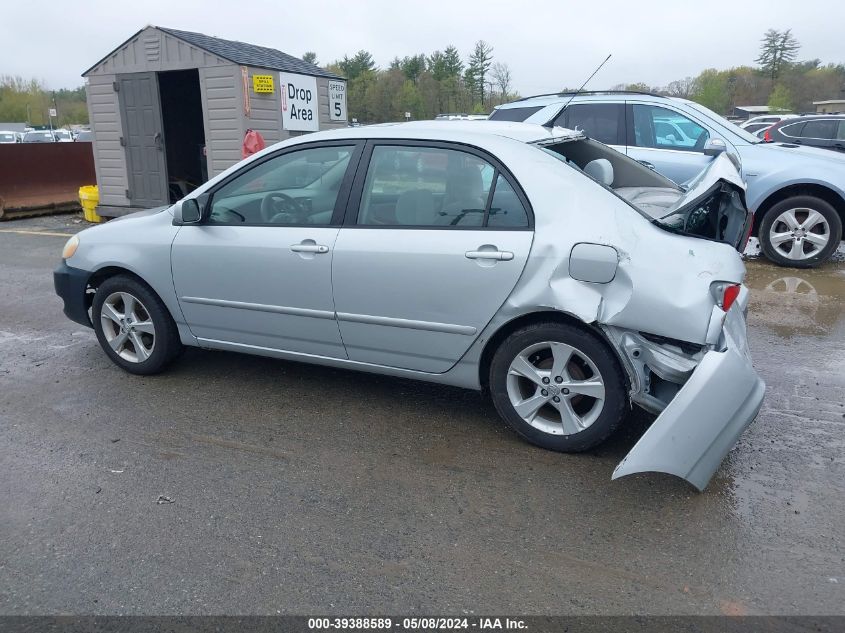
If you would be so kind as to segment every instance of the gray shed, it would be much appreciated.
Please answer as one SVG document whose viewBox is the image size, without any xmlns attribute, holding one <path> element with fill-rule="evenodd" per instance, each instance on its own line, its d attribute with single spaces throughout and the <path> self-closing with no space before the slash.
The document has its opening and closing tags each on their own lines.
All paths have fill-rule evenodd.
<svg viewBox="0 0 845 633">
<path fill-rule="evenodd" d="M 347 126 L 345 79 L 324 69 L 277 50 L 164 27 L 144 27 L 84 73 L 100 201 L 98 214 L 111 217 L 170 203 L 241 160 L 241 148 L 248 129 L 259 131 L 269 146 L 296 134 Z"/>
</svg>

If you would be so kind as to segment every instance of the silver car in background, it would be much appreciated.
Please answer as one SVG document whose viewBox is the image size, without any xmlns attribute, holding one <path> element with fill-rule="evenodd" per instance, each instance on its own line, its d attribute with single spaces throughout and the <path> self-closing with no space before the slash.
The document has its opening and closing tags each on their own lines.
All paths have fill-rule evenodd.
<svg viewBox="0 0 845 633">
<path fill-rule="evenodd" d="M 69 241 L 53 280 L 70 319 L 93 327 L 108 358 L 129 372 L 146 375 L 162 370 L 185 345 L 255 354 L 485 390 L 506 423 L 529 442 L 560 452 L 584 451 L 598 445 L 619 427 L 634 404 L 659 416 L 615 471 L 613 478 L 640 471 L 660 471 L 683 477 L 701 490 L 761 406 L 765 387 L 753 369 L 746 345 L 744 267 L 740 254 L 751 229 L 743 185 L 732 163 L 722 155 L 684 191 L 653 171 L 578 132 L 535 125 L 478 121 L 399 124 L 321 132 L 276 144 L 224 172 L 170 208 L 147 211 L 83 231 Z"/>
<path fill-rule="evenodd" d="M 607 144 L 650 167 L 679 184 L 685 184 L 708 166 L 716 155 L 724 152 L 734 157 L 747 184 L 747 205 L 755 215 L 754 232 L 766 257 L 779 265 L 800 268 L 814 267 L 828 259 L 840 244 L 845 216 L 845 155 L 792 143 L 767 143 L 694 101 L 648 93 L 624 91 L 597 91 L 574 95 L 570 93 L 530 97 L 497 107 L 490 115 L 491 120 L 528 122 L 543 125 L 557 125 L 584 131 L 588 136 Z"/>
</svg>

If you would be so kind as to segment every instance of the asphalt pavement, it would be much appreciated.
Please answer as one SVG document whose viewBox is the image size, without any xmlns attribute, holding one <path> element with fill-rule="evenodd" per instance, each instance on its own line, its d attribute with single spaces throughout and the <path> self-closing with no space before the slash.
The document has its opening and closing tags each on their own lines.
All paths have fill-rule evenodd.
<svg viewBox="0 0 845 633">
<path fill-rule="evenodd" d="M 141 378 L 122 372 L 103 355 L 91 330 L 65 319 L 51 279 L 65 237 L 84 226 L 69 215 L 0 223 L 0 614 L 476 614 L 845 614 L 845 263 L 839 261 L 810 272 L 778 268 L 762 261 L 749 261 L 751 351 L 768 390 L 762 413 L 730 453 L 704 494 L 667 475 L 645 474 L 610 482 L 611 471 L 646 428 L 648 417 L 636 415 L 611 442 L 585 455 L 560 455 L 530 446 L 509 432 L 477 392 L 229 353 L 188 350 L 165 375 Z"/>
</svg>

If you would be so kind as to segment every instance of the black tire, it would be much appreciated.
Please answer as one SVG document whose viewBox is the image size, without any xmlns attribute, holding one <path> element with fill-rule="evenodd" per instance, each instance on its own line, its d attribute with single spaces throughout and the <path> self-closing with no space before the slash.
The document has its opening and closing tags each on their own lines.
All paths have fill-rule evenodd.
<svg viewBox="0 0 845 633">
<path fill-rule="evenodd" d="M 765 214 L 759 226 L 758 237 L 763 254 L 771 261 L 780 266 L 798 268 L 811 268 L 817 266 L 828 259 L 837 248 L 842 238 L 842 222 L 835 208 L 826 201 L 816 197 L 807 195 L 801 195 L 786 199 L 772 206 Z M 771 234 L 773 227 L 777 221 L 776 232 L 782 232 L 789 229 L 777 219 L 785 212 L 791 209 L 807 209 L 816 211 L 823 216 L 827 223 L 829 230 L 827 234 L 830 238 L 827 244 L 805 259 L 791 259 L 785 250 L 787 246 L 791 247 L 792 241 L 779 246 L 772 243 Z M 809 253 L 813 245 L 807 244 L 801 247 Z M 806 214 L 802 212 L 798 217 L 806 219 Z"/>
<path fill-rule="evenodd" d="M 119 275 L 107 279 L 98 287 L 92 305 L 92 321 L 98 341 L 107 355 L 114 363 L 130 373 L 141 375 L 152 375 L 160 372 L 183 350 L 177 327 L 165 305 L 151 288 L 136 278 L 124 275 Z M 122 332 L 114 321 L 108 323 L 102 318 L 103 304 L 117 293 L 125 293 L 132 296 L 141 304 L 135 312 L 138 316 L 138 321 L 151 321 L 154 331 L 152 335 L 138 331 L 133 333 L 143 338 L 142 345 L 148 345 L 150 349 L 147 357 L 142 360 L 129 360 L 113 349 L 104 328 L 112 328 L 111 337 L 118 335 Z M 130 338 L 122 351 L 127 356 L 134 356 L 140 359 L 145 354 L 139 354 Z"/>
<path fill-rule="evenodd" d="M 527 326 L 516 331 L 507 337 L 495 352 L 490 366 L 489 379 L 489 389 L 494 406 L 507 425 L 519 435 L 534 444 L 546 449 L 562 452 L 578 452 L 587 450 L 600 444 L 616 430 L 622 421 L 629 407 L 627 391 L 623 371 L 615 354 L 600 337 L 584 328 L 553 322 L 544 322 Z M 579 355 L 586 356 L 597 369 L 604 384 L 604 401 L 597 418 L 583 430 L 563 435 L 563 425 L 557 434 L 537 428 L 518 414 L 511 401 L 508 389 L 508 376 L 511 364 L 524 350 L 547 342 L 563 343 L 574 348 Z M 549 402 L 537 412 L 543 425 L 545 416 L 553 418 L 558 409 Z M 518 378 L 512 385 L 525 386 L 528 390 L 524 397 L 529 397 L 531 390 L 537 389 L 536 383 Z M 572 396 L 570 402 L 571 406 L 590 405 L 591 398 L 586 396 Z M 551 364 L 553 359 L 542 360 L 543 350 L 535 353 L 538 366 Z M 579 370 L 577 366 L 570 365 L 570 374 L 583 370 L 582 380 L 591 369 Z M 593 399 L 591 405 L 596 406 L 599 401 Z M 561 391 L 560 398 L 565 397 Z"/>
</svg>

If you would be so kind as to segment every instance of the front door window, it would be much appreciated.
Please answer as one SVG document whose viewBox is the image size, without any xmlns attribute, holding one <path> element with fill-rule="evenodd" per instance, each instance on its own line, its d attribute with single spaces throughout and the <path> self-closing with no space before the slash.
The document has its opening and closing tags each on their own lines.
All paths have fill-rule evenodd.
<svg viewBox="0 0 845 633">
<path fill-rule="evenodd" d="M 686 151 L 702 151 L 710 133 L 705 128 L 683 115 L 673 110 L 657 106 L 645 105 L 633 105 L 634 142 L 637 147 Z"/>
</svg>

